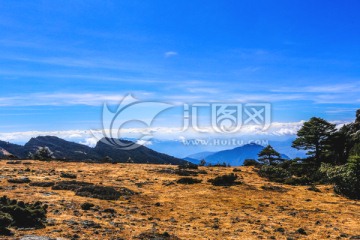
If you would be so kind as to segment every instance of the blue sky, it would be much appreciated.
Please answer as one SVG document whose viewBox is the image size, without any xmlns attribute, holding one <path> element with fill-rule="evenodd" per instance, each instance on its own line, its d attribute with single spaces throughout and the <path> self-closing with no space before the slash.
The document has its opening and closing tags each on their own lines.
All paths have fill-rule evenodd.
<svg viewBox="0 0 360 240">
<path fill-rule="evenodd" d="M 360 14 L 360 2 L 355 0 L 341 1 L 188 1 L 57 1 L 0 1 L 0 133 L 39 131 L 87 130 L 101 127 L 101 108 L 104 102 L 116 103 L 129 92 L 141 100 L 152 100 L 172 103 L 221 102 L 268 102 L 273 105 L 273 122 L 288 123 L 299 122 L 318 115 L 332 121 L 352 121 L 356 110 L 360 105 Z M 163 125 L 178 117 L 179 111 L 170 112 L 160 121 Z"/>
</svg>

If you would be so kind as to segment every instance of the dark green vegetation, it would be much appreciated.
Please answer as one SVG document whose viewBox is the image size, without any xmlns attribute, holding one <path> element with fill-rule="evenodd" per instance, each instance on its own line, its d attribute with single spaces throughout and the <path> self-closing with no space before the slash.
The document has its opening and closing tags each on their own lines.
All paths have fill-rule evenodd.
<svg viewBox="0 0 360 240">
<path fill-rule="evenodd" d="M 35 138 L 31 138 L 24 146 L 17 145 L 2 141 L 0 141 L 0 148 L 5 150 L 11 155 L 5 156 L 0 158 L 8 159 L 12 156 L 21 159 L 27 159 L 27 158 L 46 161 L 53 160 L 57 160 L 81 162 L 117 163 L 119 162 L 124 163 L 130 162 L 135 163 L 169 164 L 182 165 L 187 164 L 187 161 L 182 160 L 171 156 L 154 151 L 144 146 L 137 145 L 131 141 L 123 140 L 119 140 L 118 142 L 125 145 L 134 144 L 135 148 L 132 150 L 123 150 L 117 146 L 107 145 L 104 141 L 111 141 L 111 139 L 106 139 L 100 140 L 94 148 L 80 144 L 68 141 L 52 136 L 40 136 Z"/>
<path fill-rule="evenodd" d="M 8 227 L 31 228 L 44 228 L 44 221 L 46 220 L 47 206 L 48 205 L 44 205 L 40 202 L 36 202 L 33 204 L 28 204 L 21 201 L 13 200 L 10 199 L 5 196 L 0 198 L 0 235 L 11 235 L 11 231 L 7 229 Z"/>
<path fill-rule="evenodd" d="M 176 236 L 170 234 L 166 232 L 162 233 L 152 232 L 154 231 L 148 231 L 150 232 L 145 232 L 140 234 L 139 236 L 135 237 L 135 239 L 148 240 L 179 240 L 181 239 Z"/>
<path fill-rule="evenodd" d="M 243 166 L 252 166 L 259 167 L 261 164 L 257 161 L 254 159 L 246 159 L 243 164 Z"/>
<path fill-rule="evenodd" d="M 119 190 L 117 190 L 112 187 L 95 185 L 91 183 L 75 181 L 59 181 L 61 182 L 57 182 L 53 187 L 52 185 L 52 190 L 67 190 L 74 191 L 76 195 L 80 196 L 100 199 L 105 200 L 118 200 L 120 196 L 130 196 L 135 194 L 134 192 L 126 188 L 122 188 Z"/>
<path fill-rule="evenodd" d="M 266 163 L 270 165 L 273 165 L 278 162 L 283 160 L 282 159 L 280 153 L 275 150 L 274 150 L 272 146 L 268 145 L 268 146 L 261 150 L 258 155 L 259 156 L 258 160 L 263 163 Z"/>
<path fill-rule="evenodd" d="M 60 176 L 61 178 L 65 178 L 76 179 L 77 178 L 76 174 L 69 173 L 61 172 Z"/>
<path fill-rule="evenodd" d="M 86 202 L 82 204 L 81 205 L 81 209 L 84 210 L 89 210 L 93 207 L 95 206 L 95 205 L 91 203 Z"/>
<path fill-rule="evenodd" d="M 225 175 L 219 176 L 218 176 L 213 179 L 208 180 L 208 182 L 212 183 L 212 185 L 217 186 L 231 186 L 237 183 L 235 182 L 238 177 L 236 174 L 233 173 Z"/>
<path fill-rule="evenodd" d="M 177 180 L 177 183 L 182 184 L 193 184 L 200 183 L 203 181 L 198 179 L 192 178 L 179 178 L 181 179 Z"/>
<path fill-rule="evenodd" d="M 32 159 L 46 161 L 56 158 L 55 157 L 53 153 L 49 148 L 50 147 L 45 146 L 43 147 L 39 147 L 34 153 L 30 152 L 29 153 L 28 155 L 29 159 Z"/>
<path fill-rule="evenodd" d="M 85 186 L 80 188 L 76 190 L 75 194 L 79 196 L 95 198 L 105 200 L 118 200 L 121 195 L 121 193 L 113 188 L 114 187 L 109 187 L 101 186 L 92 185 L 88 186 Z"/>
<path fill-rule="evenodd" d="M 337 130 L 335 125 L 330 123 L 323 119 L 312 117 L 309 121 L 304 123 L 303 127 L 298 132 L 297 137 L 292 144 L 294 148 L 306 150 L 309 157 L 305 159 L 297 159 L 281 162 L 274 161 L 280 156 L 277 152 L 269 146 L 258 154 L 264 164 L 258 167 L 252 160 L 245 164 L 257 166 L 259 175 L 267 178 L 272 181 L 295 185 L 308 185 L 330 183 L 334 184 L 334 189 L 336 193 L 355 199 L 360 199 L 360 108 L 356 113 L 356 120 L 352 123 L 346 124 Z"/>
<path fill-rule="evenodd" d="M 31 182 L 30 181 L 29 186 L 42 187 L 50 187 L 54 186 L 55 183 L 53 182 Z"/>
<path fill-rule="evenodd" d="M 320 172 L 324 173 L 330 182 L 334 182 L 334 189 L 336 193 L 344 195 L 354 199 L 360 199 L 360 156 L 353 156 L 349 158 L 347 163 L 343 165 L 333 167 L 329 164 L 323 164 L 320 169 Z"/>
</svg>

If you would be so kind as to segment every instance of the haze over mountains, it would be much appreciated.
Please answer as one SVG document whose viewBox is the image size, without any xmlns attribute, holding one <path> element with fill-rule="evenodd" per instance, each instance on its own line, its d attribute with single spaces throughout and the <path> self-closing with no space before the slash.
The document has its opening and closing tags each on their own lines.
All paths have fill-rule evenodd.
<svg viewBox="0 0 360 240">
<path fill-rule="evenodd" d="M 269 144 L 274 147 L 277 151 L 288 156 L 290 158 L 294 158 L 298 157 L 302 158 L 307 156 L 304 151 L 300 151 L 291 147 L 293 141 L 296 137 L 291 137 L 293 138 L 289 138 L 277 141 L 271 140 L 268 141 L 264 140 L 250 141 L 252 140 L 239 140 L 239 145 L 230 144 L 226 144 L 222 145 L 220 144 L 216 145 L 212 139 L 189 139 L 185 141 L 180 139 L 176 140 L 166 140 L 154 139 L 148 144 L 146 146 L 156 151 L 161 152 L 180 158 L 184 158 L 203 159 L 209 155 L 218 152 L 232 149 L 250 144 L 255 143 L 264 147 Z M 232 141 L 227 141 L 230 143 Z"/>
<path fill-rule="evenodd" d="M 243 146 L 232 149 L 220 151 L 215 153 L 208 152 L 204 152 L 196 154 L 193 154 L 185 158 L 184 159 L 193 163 L 197 164 L 203 159 L 209 164 L 216 164 L 220 163 L 220 164 L 224 163 L 229 164 L 232 166 L 239 166 L 243 165 L 244 160 L 249 159 L 258 159 L 258 153 L 265 147 L 260 145 L 252 143 L 253 144 L 247 144 Z M 285 160 L 291 159 L 287 155 L 281 154 L 282 159 L 287 159 Z"/>
</svg>

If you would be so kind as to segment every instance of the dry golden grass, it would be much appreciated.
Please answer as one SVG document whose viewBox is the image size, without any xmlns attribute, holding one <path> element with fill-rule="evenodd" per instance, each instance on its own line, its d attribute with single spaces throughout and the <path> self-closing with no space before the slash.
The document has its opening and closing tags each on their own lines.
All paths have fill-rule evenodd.
<svg viewBox="0 0 360 240">
<path fill-rule="evenodd" d="M 345 233 L 349 236 L 360 235 L 360 202 L 350 200 L 334 194 L 331 186 L 319 186 L 320 193 L 307 190 L 305 186 L 291 186 L 271 183 L 259 177 L 251 167 L 241 167 L 242 172 L 237 172 L 243 184 L 227 187 L 215 187 L 206 181 L 219 175 L 232 172 L 233 168 L 200 168 L 206 170 L 208 174 L 195 177 L 204 180 L 199 184 L 187 185 L 175 184 L 169 185 L 164 183 L 173 182 L 182 177 L 171 174 L 157 173 L 158 169 L 173 168 L 176 166 L 123 164 L 98 164 L 30 161 L 30 165 L 9 165 L 4 161 L 0 161 L 1 195 L 27 202 L 39 200 L 49 205 L 47 217 L 53 221 L 56 225 L 36 230 L 14 230 L 16 239 L 22 236 L 31 234 L 69 239 L 76 233 L 82 239 L 130 239 L 146 231 L 167 232 L 182 239 L 289 239 L 334 239 Z M 77 174 L 77 181 L 84 181 L 117 188 L 125 187 L 139 193 L 127 199 L 121 198 L 115 201 L 101 200 L 77 196 L 71 191 L 58 191 L 40 187 L 31 187 L 27 184 L 12 184 L 7 182 L 7 178 L 14 177 L 27 176 L 33 181 L 50 181 L 69 180 L 59 178 L 61 171 Z M 90 202 L 100 207 L 100 209 L 113 208 L 118 213 L 112 218 L 107 213 L 81 210 L 80 205 L 85 202 Z M 100 224 L 101 229 L 85 228 L 80 223 L 85 220 L 90 220 Z M 264 190 L 260 187 L 268 184 L 285 188 L 285 192 Z M 308 235 L 295 232 L 302 227 Z M 68 220 L 75 221 L 79 225 L 69 225 Z M 29 172 L 23 170 L 27 168 L 34 170 Z M 276 230 L 283 227 L 284 232 Z M 56 170 L 51 175 L 51 170 Z"/>
</svg>

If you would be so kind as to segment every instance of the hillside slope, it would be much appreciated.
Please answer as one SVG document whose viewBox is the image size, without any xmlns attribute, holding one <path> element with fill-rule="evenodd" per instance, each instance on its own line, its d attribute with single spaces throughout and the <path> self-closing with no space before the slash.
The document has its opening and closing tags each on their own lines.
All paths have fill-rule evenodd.
<svg viewBox="0 0 360 240">
<path fill-rule="evenodd" d="M 0 161 L 0 169 L 2 193 L 12 199 L 27 202 L 40 201 L 49 205 L 47 216 L 48 222 L 45 229 L 10 229 L 15 233 L 15 237 L 4 237 L 3 239 L 15 240 L 27 235 L 36 235 L 71 239 L 77 235 L 78 239 L 127 239 L 131 240 L 148 239 L 139 236 L 144 233 L 167 233 L 182 239 L 320 239 L 348 239 L 352 237 L 360 236 L 360 203 L 334 194 L 331 186 L 317 186 L 320 192 L 311 191 L 305 186 L 293 186 L 271 183 L 259 177 L 252 167 L 240 167 L 241 172 L 237 172 L 240 184 L 229 187 L 215 187 L 206 181 L 220 175 L 232 173 L 234 168 L 199 167 L 209 173 L 194 177 L 203 181 L 199 184 L 187 185 L 176 183 L 181 177 L 168 170 L 176 166 L 145 164 L 98 164 L 90 163 L 26 161 L 25 164 L 9 165 L 4 161 Z M 50 187 L 32 186 L 21 184 L 8 183 L 7 179 L 18 177 L 27 177 L 33 182 L 57 182 L 64 179 L 60 179 L 61 172 L 75 173 L 79 181 L 105 186 L 111 186 L 119 190 L 126 187 L 137 194 L 128 197 L 122 196 L 117 200 L 103 200 L 76 195 L 72 190 L 55 190 Z M 84 202 L 96 205 L 87 211 L 80 207 Z M 23 171 L 27 167 L 31 171 Z"/>
</svg>

